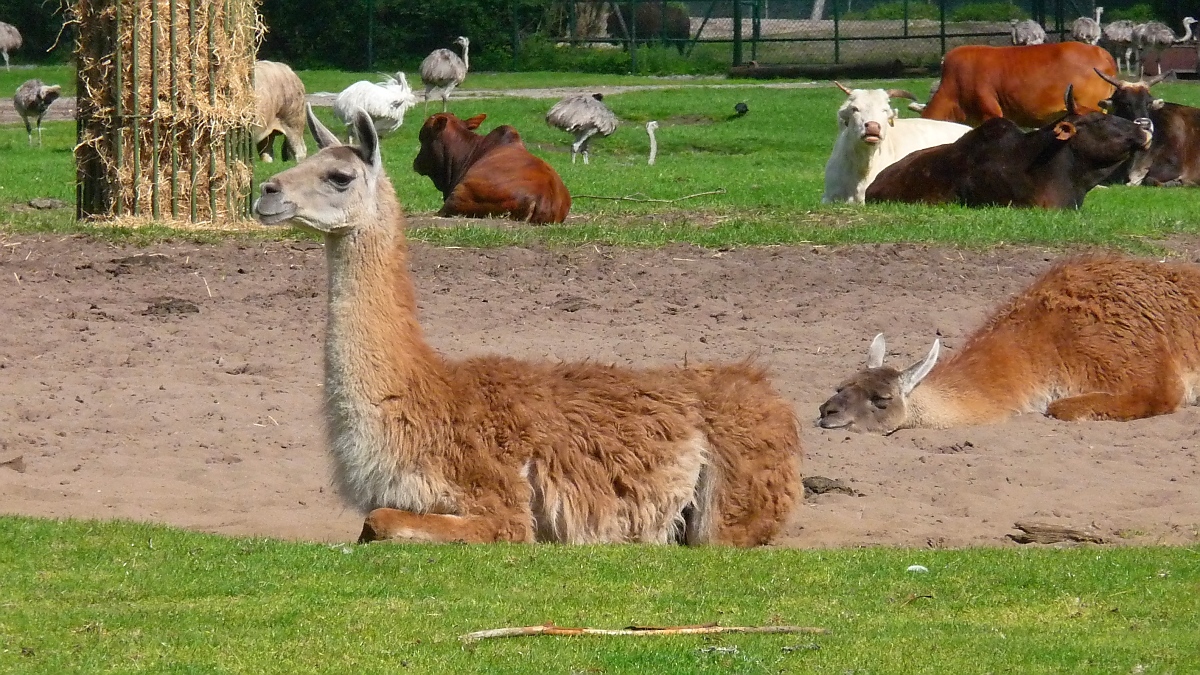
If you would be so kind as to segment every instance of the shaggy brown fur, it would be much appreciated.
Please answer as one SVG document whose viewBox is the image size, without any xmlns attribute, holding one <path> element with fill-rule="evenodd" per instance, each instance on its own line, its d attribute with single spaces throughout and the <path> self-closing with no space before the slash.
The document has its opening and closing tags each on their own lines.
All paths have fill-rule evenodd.
<svg viewBox="0 0 1200 675">
<path fill-rule="evenodd" d="M 281 152 L 283 161 L 293 158 L 300 162 L 306 158 L 307 152 L 304 136 L 305 114 L 305 90 L 302 82 L 290 67 L 283 63 L 261 60 L 255 63 L 255 85 L 256 111 L 261 125 L 254 128 L 254 140 L 261 159 L 265 162 L 273 161 L 274 140 L 277 135 L 282 135 L 286 138 Z"/>
<path fill-rule="evenodd" d="M 798 474 L 801 451 L 794 411 L 771 387 L 762 369 L 748 363 L 639 370 L 585 363 L 530 362 L 495 356 L 448 362 L 427 346 L 417 321 L 415 293 L 408 273 L 403 214 L 383 167 L 373 126 L 368 115 L 358 110 L 353 121 L 360 148 L 343 147 L 309 112 L 309 125 L 322 150 L 311 159 L 265 182 L 254 210 L 265 224 L 293 223 L 325 234 L 330 276 L 329 318 L 326 345 L 326 389 L 330 439 L 340 485 L 347 499 L 368 513 L 361 540 L 617 542 L 760 544 L 770 541 L 801 495 Z"/>
<path fill-rule="evenodd" d="M 821 406 L 820 426 L 886 433 L 902 428 L 937 428 L 994 422 L 1022 412 L 1040 412 L 1062 420 L 1089 419 L 1129 420 L 1169 413 L 1200 398 L 1200 267 L 1191 264 L 1165 263 L 1116 257 L 1085 257 L 1060 262 L 992 316 L 951 359 L 937 364 L 938 342 L 926 359 L 903 371 L 881 365 L 886 347 L 880 334 L 872 345 L 867 368 L 842 384 L 836 395 Z"/>
</svg>

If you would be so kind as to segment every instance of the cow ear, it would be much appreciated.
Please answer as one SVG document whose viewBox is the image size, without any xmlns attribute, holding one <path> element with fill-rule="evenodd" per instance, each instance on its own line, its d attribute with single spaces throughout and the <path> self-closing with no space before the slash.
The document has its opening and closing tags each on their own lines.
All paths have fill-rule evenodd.
<svg viewBox="0 0 1200 675">
<path fill-rule="evenodd" d="M 1108 113 L 1112 113 L 1113 107 L 1113 101 L 1110 99 L 1105 99 L 1100 101 L 1099 101 L 1098 105 L 1104 112 Z"/>
<path fill-rule="evenodd" d="M 1154 99 L 1149 106 L 1153 110 L 1159 110 L 1163 108 L 1165 104 L 1164 99 Z"/>
<path fill-rule="evenodd" d="M 1064 99 L 1066 112 L 1069 115 L 1078 115 L 1073 90 L 1073 84 L 1069 84 L 1067 87 Z"/>
<path fill-rule="evenodd" d="M 1077 130 L 1074 124 L 1066 121 L 1060 121 L 1054 126 L 1053 130 L 1055 138 L 1062 141 L 1066 141 L 1075 135 Z"/>
<path fill-rule="evenodd" d="M 341 142 L 337 139 L 335 135 L 326 128 L 315 115 L 311 105 L 306 104 L 306 115 L 309 128 L 320 149 L 328 147 L 333 147 L 340 146 Z"/>
<path fill-rule="evenodd" d="M 379 139 L 371 117 L 366 111 L 360 108 L 355 108 L 353 117 L 354 133 L 358 141 L 358 147 L 357 151 L 362 159 L 374 170 L 382 169 Z"/>
<path fill-rule="evenodd" d="M 480 114 L 465 120 L 464 121 L 468 129 L 473 130 L 477 129 L 486 118 L 487 114 Z"/>
</svg>

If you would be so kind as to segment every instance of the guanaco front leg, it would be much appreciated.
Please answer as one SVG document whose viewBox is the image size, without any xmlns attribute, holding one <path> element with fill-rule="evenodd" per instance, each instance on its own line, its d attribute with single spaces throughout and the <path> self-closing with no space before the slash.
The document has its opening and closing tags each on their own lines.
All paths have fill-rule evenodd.
<svg viewBox="0 0 1200 675">
<path fill-rule="evenodd" d="M 501 541 L 533 542 L 533 535 L 529 526 L 522 526 L 517 519 L 500 517 L 464 516 L 433 514 L 421 514 L 390 508 L 379 508 L 370 512 L 365 520 L 359 543 L 387 540 L 394 540 L 414 542 L 446 542 L 487 543 Z"/>
</svg>

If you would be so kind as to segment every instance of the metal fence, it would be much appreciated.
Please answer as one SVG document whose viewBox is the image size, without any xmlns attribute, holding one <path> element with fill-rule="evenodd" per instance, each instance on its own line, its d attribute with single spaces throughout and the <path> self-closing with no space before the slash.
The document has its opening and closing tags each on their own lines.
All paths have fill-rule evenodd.
<svg viewBox="0 0 1200 675">
<path fill-rule="evenodd" d="M 1011 19 L 1033 18 L 1045 27 L 1048 42 L 1069 39 L 1070 24 L 1079 16 L 1094 16 L 1095 0 L 1022 0 L 991 2 L 952 0 L 706 0 L 681 3 L 662 0 L 633 0 L 621 3 L 597 0 L 568 1 L 547 24 L 559 44 L 600 49 L 628 49 L 635 73 L 638 69 L 638 51 L 654 45 L 673 47 L 685 58 L 700 54 L 737 66 L 753 61 L 762 64 L 860 64 L 901 62 L 910 66 L 936 65 L 948 49 L 964 44 L 1010 44 Z M 1119 8 L 1122 2 L 1104 2 L 1109 9 Z"/>
</svg>

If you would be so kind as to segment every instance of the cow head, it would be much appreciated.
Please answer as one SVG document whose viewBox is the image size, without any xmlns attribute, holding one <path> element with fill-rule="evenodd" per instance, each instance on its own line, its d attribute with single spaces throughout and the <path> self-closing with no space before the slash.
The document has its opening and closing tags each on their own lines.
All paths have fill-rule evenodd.
<svg viewBox="0 0 1200 675">
<path fill-rule="evenodd" d="M 420 150 L 413 162 L 413 170 L 418 174 L 430 177 L 439 190 L 445 192 L 453 187 L 456 170 L 461 161 L 466 159 L 464 155 L 469 155 L 479 137 L 474 132 L 486 118 L 486 113 L 462 120 L 451 113 L 438 113 L 427 118 L 419 132 Z"/>
<path fill-rule="evenodd" d="M 1069 145 L 1075 157 L 1092 170 L 1101 171 L 1116 167 L 1137 152 L 1148 148 L 1152 139 L 1149 119 L 1134 121 L 1096 111 L 1080 115 L 1075 104 L 1072 86 L 1068 86 L 1065 98 L 1066 116 L 1041 130 L 1058 141 Z"/>
<path fill-rule="evenodd" d="M 1124 81 L 1109 77 L 1098 69 L 1094 69 L 1097 74 L 1116 89 L 1108 99 L 1100 101 L 1100 107 L 1110 114 L 1140 123 L 1144 121 L 1150 124 L 1150 130 L 1153 134 L 1153 126 L 1150 122 L 1151 111 L 1161 109 L 1164 104 L 1163 99 L 1156 99 L 1151 95 L 1150 88 L 1164 79 L 1168 73 L 1137 82 Z"/>
<path fill-rule="evenodd" d="M 898 96 L 915 99 L 914 95 L 903 90 L 863 89 L 850 89 L 839 83 L 833 83 L 849 97 L 838 110 L 838 121 L 839 133 L 850 133 L 868 145 L 880 144 L 886 137 L 889 127 L 894 126 L 898 112 L 891 106 L 891 97 Z"/>
</svg>

